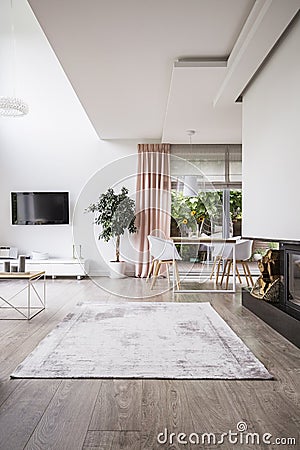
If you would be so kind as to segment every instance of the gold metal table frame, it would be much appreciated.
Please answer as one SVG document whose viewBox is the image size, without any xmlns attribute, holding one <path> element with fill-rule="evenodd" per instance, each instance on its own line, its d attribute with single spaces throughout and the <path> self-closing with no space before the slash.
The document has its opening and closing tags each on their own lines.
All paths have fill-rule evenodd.
<svg viewBox="0 0 300 450">
<path fill-rule="evenodd" d="M 0 273 L 0 280 L 25 280 L 28 282 L 24 285 L 16 292 L 7 298 L 3 297 L 0 293 L 0 302 L 6 303 L 8 306 L 1 305 L 0 309 L 13 309 L 19 313 L 23 317 L 13 318 L 0 318 L 0 320 L 30 320 L 42 311 L 45 310 L 46 302 L 46 276 L 45 271 L 25 272 Z M 27 289 L 27 306 L 17 306 L 11 301 L 14 299 Z M 42 293 L 39 293 L 35 285 L 35 283 L 43 278 L 43 284 Z M 38 302 L 38 306 L 33 306 L 32 301 L 34 294 L 35 298 Z"/>
</svg>

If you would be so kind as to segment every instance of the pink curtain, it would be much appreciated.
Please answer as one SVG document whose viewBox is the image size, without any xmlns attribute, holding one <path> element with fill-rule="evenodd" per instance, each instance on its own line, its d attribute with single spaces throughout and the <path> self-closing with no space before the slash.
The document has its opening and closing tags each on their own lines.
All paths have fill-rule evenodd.
<svg viewBox="0 0 300 450">
<path fill-rule="evenodd" d="M 136 197 L 136 224 L 138 228 L 138 232 L 136 236 L 137 241 L 138 259 L 136 266 L 136 276 L 141 277 L 146 277 L 149 269 L 150 257 L 147 237 L 149 234 L 164 238 L 169 238 L 170 234 L 171 206 L 171 190 L 170 167 L 170 144 L 138 144 L 138 167 Z"/>
</svg>

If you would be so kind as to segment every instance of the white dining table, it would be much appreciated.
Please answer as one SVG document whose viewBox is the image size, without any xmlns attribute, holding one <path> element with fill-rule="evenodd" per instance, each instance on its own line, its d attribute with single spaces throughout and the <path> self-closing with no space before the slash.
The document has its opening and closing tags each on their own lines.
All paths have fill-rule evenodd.
<svg viewBox="0 0 300 450">
<path fill-rule="evenodd" d="M 214 288 L 196 289 L 177 289 L 175 282 L 173 278 L 173 293 L 236 293 L 236 251 L 235 246 L 240 237 L 233 237 L 225 239 L 206 236 L 202 237 L 192 236 L 194 237 L 171 237 L 174 243 L 174 244 L 185 245 L 196 245 L 200 247 L 201 244 L 211 248 L 217 244 L 221 246 L 224 245 L 232 245 L 232 267 L 233 271 L 232 278 L 232 288 L 226 289 L 218 288 L 215 283 Z"/>
</svg>

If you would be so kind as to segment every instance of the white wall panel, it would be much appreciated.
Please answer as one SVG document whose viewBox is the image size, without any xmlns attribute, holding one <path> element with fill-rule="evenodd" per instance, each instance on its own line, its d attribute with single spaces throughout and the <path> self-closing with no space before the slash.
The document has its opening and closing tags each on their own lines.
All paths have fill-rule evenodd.
<svg viewBox="0 0 300 450">
<path fill-rule="evenodd" d="M 300 42 L 300 21 L 298 20 L 291 28 L 245 94 L 243 100 L 243 236 L 272 239 L 300 240 L 300 211 L 299 207 L 300 189 Z"/>
<path fill-rule="evenodd" d="M 15 2 L 16 56 L 16 85 L 14 85 L 11 70 L 10 48 L 9 8 L 10 2 L 1 2 L 0 27 L 0 53 L 3 57 L 0 74 L 0 95 L 7 96 L 12 95 L 13 88 L 16 87 L 16 94 L 28 102 L 30 109 L 29 114 L 22 118 L 0 118 L 0 245 L 9 245 L 17 247 L 21 253 L 26 254 L 32 251 L 48 252 L 51 257 L 72 257 L 72 225 L 16 226 L 11 225 L 10 202 L 10 191 L 70 191 L 71 217 L 79 194 L 93 174 L 113 161 L 128 155 L 137 153 L 137 141 L 100 141 L 86 114 L 30 9 L 25 1 Z M 98 255 L 90 252 L 83 241 L 82 255 L 92 260 L 92 270 L 107 270 Z M 96 200 L 105 187 L 97 183 L 78 213 L 84 215 L 84 208 Z M 120 165 L 118 172 L 108 179 L 108 183 L 126 177 L 124 166 Z M 85 215 L 87 223 L 93 224 L 93 215 Z"/>
</svg>

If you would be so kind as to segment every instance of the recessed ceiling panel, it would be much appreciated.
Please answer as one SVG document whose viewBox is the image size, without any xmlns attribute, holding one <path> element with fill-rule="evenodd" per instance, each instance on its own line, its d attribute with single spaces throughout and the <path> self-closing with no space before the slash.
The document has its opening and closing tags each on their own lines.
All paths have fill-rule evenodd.
<svg viewBox="0 0 300 450">
<path fill-rule="evenodd" d="M 28 0 L 39 22 L 99 136 L 106 139 L 116 138 L 161 139 L 172 72 L 173 62 L 179 57 L 228 57 L 255 1 L 253 0 L 153 0 L 149 1 L 133 0 L 43 0 Z M 169 125 L 168 134 L 172 131 Z"/>
<path fill-rule="evenodd" d="M 200 67 L 192 68 L 174 67 L 168 104 L 165 121 L 163 135 L 163 141 L 173 143 L 185 143 L 190 141 L 186 130 L 194 129 L 196 132 L 193 138 L 193 143 L 241 143 L 241 105 L 233 102 L 226 105 L 214 107 L 213 102 L 214 95 L 218 90 L 223 80 L 226 73 L 226 67 Z"/>
</svg>

